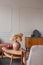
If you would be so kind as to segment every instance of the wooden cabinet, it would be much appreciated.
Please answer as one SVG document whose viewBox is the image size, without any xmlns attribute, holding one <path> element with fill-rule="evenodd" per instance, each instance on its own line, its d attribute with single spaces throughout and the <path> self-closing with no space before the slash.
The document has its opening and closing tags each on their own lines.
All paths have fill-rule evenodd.
<svg viewBox="0 0 43 65">
<path fill-rule="evenodd" d="M 43 37 L 25 37 L 25 48 L 27 49 L 32 47 L 30 46 L 37 45 L 43 45 Z"/>
</svg>

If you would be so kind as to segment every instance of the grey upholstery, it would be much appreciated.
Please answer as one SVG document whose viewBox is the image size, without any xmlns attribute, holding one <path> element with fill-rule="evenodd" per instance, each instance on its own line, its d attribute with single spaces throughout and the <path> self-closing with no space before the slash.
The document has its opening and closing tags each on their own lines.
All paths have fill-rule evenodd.
<svg viewBox="0 0 43 65">
<path fill-rule="evenodd" d="M 43 44 L 42 46 L 40 45 L 34 45 L 36 46 L 32 46 L 32 48 L 31 48 L 29 56 L 27 61 L 27 65 L 43 65 Z"/>
</svg>

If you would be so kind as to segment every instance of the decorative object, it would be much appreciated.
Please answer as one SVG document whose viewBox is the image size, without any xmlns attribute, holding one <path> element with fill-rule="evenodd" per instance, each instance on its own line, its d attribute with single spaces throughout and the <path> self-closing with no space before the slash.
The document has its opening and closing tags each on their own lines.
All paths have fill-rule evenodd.
<svg viewBox="0 0 43 65">
<path fill-rule="evenodd" d="M 41 37 L 41 33 L 36 29 L 35 29 L 32 34 L 31 37 Z"/>
<path fill-rule="evenodd" d="M 13 43 L 13 49 L 15 50 L 19 50 L 20 46 L 21 47 L 20 43 L 22 40 L 23 34 L 21 33 L 17 33 L 19 34 L 13 34 L 10 39 Z"/>
</svg>

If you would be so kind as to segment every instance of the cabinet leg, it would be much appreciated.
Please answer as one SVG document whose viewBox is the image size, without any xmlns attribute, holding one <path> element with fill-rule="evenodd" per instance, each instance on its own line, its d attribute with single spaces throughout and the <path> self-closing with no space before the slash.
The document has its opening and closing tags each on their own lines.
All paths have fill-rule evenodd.
<svg viewBox="0 0 43 65">
<path fill-rule="evenodd" d="M 26 50 L 27 52 L 27 47 Z"/>
</svg>

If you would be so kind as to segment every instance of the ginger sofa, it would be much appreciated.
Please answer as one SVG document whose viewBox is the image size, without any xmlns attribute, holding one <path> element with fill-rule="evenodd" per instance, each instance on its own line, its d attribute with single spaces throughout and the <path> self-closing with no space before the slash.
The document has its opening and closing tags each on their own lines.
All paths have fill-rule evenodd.
<svg viewBox="0 0 43 65">
<path fill-rule="evenodd" d="M 0 46 L 0 54 L 2 51 L 2 47 L 11 46 L 13 45 L 10 43 L 4 42 L 6 43 L 1 43 Z"/>
</svg>

